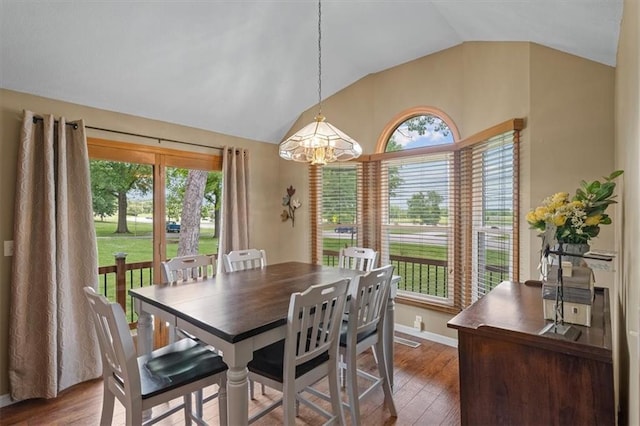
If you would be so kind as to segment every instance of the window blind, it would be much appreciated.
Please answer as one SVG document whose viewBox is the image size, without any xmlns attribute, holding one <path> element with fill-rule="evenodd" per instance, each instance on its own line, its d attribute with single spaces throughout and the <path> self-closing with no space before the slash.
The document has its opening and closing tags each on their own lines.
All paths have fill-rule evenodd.
<svg viewBox="0 0 640 426">
<path fill-rule="evenodd" d="M 389 159 L 381 161 L 381 254 L 382 264 L 392 264 L 396 267 L 394 273 L 403 277 L 398 287 L 400 294 L 407 293 L 414 297 L 441 304 L 453 305 L 453 282 L 449 280 L 449 259 L 453 258 L 451 205 L 454 195 L 453 189 L 454 159 L 453 152 L 438 153 Z"/>
<path fill-rule="evenodd" d="M 514 280 L 515 258 L 514 220 L 517 216 L 516 158 L 515 153 L 514 132 L 507 132 L 463 149 L 460 154 L 460 178 L 458 191 L 460 199 L 460 221 L 467 225 L 461 231 L 460 251 L 466 255 L 457 257 L 458 268 L 462 274 L 462 307 L 476 301 L 504 280 Z M 470 266 L 465 271 L 464 264 Z"/>
<path fill-rule="evenodd" d="M 310 167 L 310 181 L 316 206 L 315 211 L 312 215 L 314 234 L 312 240 L 312 251 L 315 255 L 314 262 L 335 266 L 340 248 L 355 245 L 361 240 L 361 215 L 358 206 L 359 200 L 358 163 L 353 162 L 333 163 L 320 167 Z"/>
</svg>

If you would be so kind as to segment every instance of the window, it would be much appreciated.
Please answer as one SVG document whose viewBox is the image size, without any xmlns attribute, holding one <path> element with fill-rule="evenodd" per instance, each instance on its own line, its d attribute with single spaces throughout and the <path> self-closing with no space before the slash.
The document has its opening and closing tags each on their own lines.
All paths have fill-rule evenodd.
<svg viewBox="0 0 640 426">
<path fill-rule="evenodd" d="M 322 264 L 334 266 L 337 262 L 340 248 L 358 244 L 360 224 L 358 203 L 359 199 L 358 182 L 358 163 L 332 163 L 323 167 L 311 167 L 311 181 L 317 195 L 312 206 L 314 214 L 314 263 L 321 259 Z"/>
<path fill-rule="evenodd" d="M 518 280 L 518 231 L 514 219 L 518 217 L 518 139 L 524 122 L 515 118 L 460 141 L 455 125 L 445 114 L 430 108 L 416 108 L 399 115 L 383 132 L 377 146 L 378 153 L 362 157 L 358 162 L 311 168 L 311 190 L 314 237 L 311 244 L 315 262 L 320 262 L 322 252 L 334 244 L 340 245 L 356 243 L 380 251 L 382 264 L 394 264 L 396 273 L 402 277 L 399 287 L 398 301 L 450 312 L 458 311 L 484 295 L 503 280 Z M 338 233 L 331 217 L 339 218 L 344 216 L 327 214 L 329 209 L 355 215 L 355 239 L 330 240 Z M 348 190 L 339 189 L 347 180 L 336 181 L 337 169 L 350 174 Z M 330 264 L 325 257 L 323 263 Z M 353 192 L 355 186 L 355 205 Z"/>
<path fill-rule="evenodd" d="M 98 245 L 99 267 L 99 291 L 111 300 L 117 301 L 124 306 L 130 322 L 135 322 L 137 318 L 131 307 L 131 300 L 126 293 L 127 289 L 149 285 L 161 281 L 160 262 L 177 254 L 180 239 L 193 238 L 186 243 L 195 245 L 201 253 L 213 254 L 217 252 L 217 237 L 214 233 L 217 215 L 215 211 L 219 204 L 215 184 L 220 182 L 221 156 L 166 149 L 93 138 L 88 138 L 95 223 Z M 186 183 L 193 170 L 199 170 L 212 180 L 211 186 L 208 178 L 204 198 L 193 204 L 195 226 L 187 227 L 184 222 L 183 205 Z M 194 231 L 196 227 L 200 232 L 185 233 L 185 229 Z M 201 203 L 203 208 L 195 207 Z"/>
<path fill-rule="evenodd" d="M 503 280 L 514 279 L 517 263 L 514 254 L 514 221 L 516 186 L 514 132 L 507 132 L 462 150 L 460 195 L 461 199 L 461 213 L 463 217 L 471 218 L 472 272 L 469 280 L 472 303 L 487 293 Z"/>
<path fill-rule="evenodd" d="M 381 221 L 381 256 L 382 264 L 393 264 L 396 268 L 394 273 L 403 277 L 398 287 L 401 294 L 406 293 L 414 298 L 446 305 L 453 305 L 453 293 L 448 275 L 449 259 L 453 259 L 452 251 L 454 239 L 452 217 L 454 158 L 452 151 L 424 155 L 400 157 L 381 161 L 382 216 Z"/>
<path fill-rule="evenodd" d="M 454 136 L 453 132 L 445 120 L 430 112 L 425 112 L 407 119 L 397 126 L 389 138 L 385 146 L 385 152 L 393 152 L 397 151 L 424 147 L 450 144 L 454 142 Z"/>
</svg>

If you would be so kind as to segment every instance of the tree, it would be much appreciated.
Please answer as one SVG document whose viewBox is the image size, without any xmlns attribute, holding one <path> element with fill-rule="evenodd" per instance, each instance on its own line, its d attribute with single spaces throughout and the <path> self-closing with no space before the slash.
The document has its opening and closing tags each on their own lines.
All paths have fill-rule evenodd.
<svg viewBox="0 0 640 426">
<path fill-rule="evenodd" d="M 403 181 L 400 175 L 398 166 L 390 166 L 388 174 L 388 184 L 389 196 L 393 198 L 396 196 L 395 190 L 401 185 Z M 385 152 L 391 152 L 400 151 L 403 149 L 401 145 L 395 141 L 394 135 L 393 134 L 387 143 Z"/>
<path fill-rule="evenodd" d="M 427 225 L 435 225 L 439 223 L 442 213 L 439 205 L 442 201 L 443 197 L 435 191 L 432 190 L 427 192 L 426 197 L 423 192 L 414 193 L 411 198 L 407 201 L 408 209 L 408 217 L 415 220 L 419 223 Z"/>
<path fill-rule="evenodd" d="M 450 131 L 448 125 L 440 118 L 430 114 L 422 115 L 411 118 L 404 123 L 407 125 L 407 130 L 412 131 L 416 131 L 420 135 L 425 135 L 427 128 L 434 132 L 442 133 L 443 136 L 448 136 Z"/>
<path fill-rule="evenodd" d="M 180 235 L 177 255 L 180 256 L 197 254 L 199 250 L 200 222 L 201 217 L 202 205 L 207 179 L 209 173 L 204 170 L 188 170 L 184 193 L 181 221 Z"/>
<path fill-rule="evenodd" d="M 213 206 L 214 233 L 213 238 L 219 238 L 220 230 L 221 193 L 222 193 L 222 172 L 210 172 L 208 175 L 204 195 L 205 201 Z"/>
<path fill-rule="evenodd" d="M 188 169 L 170 168 L 166 168 L 166 182 L 165 213 L 168 220 L 173 220 L 180 221 L 180 219 L 183 207 L 183 202 L 187 180 Z"/>
<path fill-rule="evenodd" d="M 118 162 L 114 161 L 92 160 L 90 163 L 90 168 L 93 196 L 99 199 L 104 199 L 108 200 L 109 195 L 117 200 L 118 210 L 118 221 L 115 233 L 129 233 L 127 222 L 127 206 L 128 202 L 127 195 L 129 191 L 136 190 L 142 195 L 147 193 L 152 189 L 153 175 L 151 166 L 141 164 Z M 101 213 L 93 211 L 98 215 Z"/>
<path fill-rule="evenodd" d="M 325 166 L 322 172 L 322 182 L 323 186 L 322 191 L 322 214 L 325 221 L 333 223 L 355 223 L 355 216 L 357 207 L 356 188 L 356 168 Z"/>
<path fill-rule="evenodd" d="M 95 190 L 94 185 L 92 181 L 92 195 L 93 211 L 94 215 L 99 216 L 102 222 L 106 216 L 111 216 L 117 212 L 117 204 L 116 202 L 117 198 L 113 196 L 113 194 L 107 192 Z"/>
</svg>

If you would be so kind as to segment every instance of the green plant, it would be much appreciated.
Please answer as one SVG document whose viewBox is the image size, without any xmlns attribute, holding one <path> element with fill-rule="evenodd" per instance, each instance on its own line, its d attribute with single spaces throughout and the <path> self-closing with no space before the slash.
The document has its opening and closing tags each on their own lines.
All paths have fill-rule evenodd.
<svg viewBox="0 0 640 426">
<path fill-rule="evenodd" d="M 600 231 L 600 225 L 606 225 L 611 224 L 611 219 L 605 212 L 610 204 L 616 203 L 613 193 L 616 185 L 613 180 L 622 174 L 623 170 L 618 170 L 603 178 L 604 182 L 597 180 L 589 182 L 583 180 L 575 195 L 570 200 L 568 192 L 560 192 L 544 199 L 542 204 L 527 214 L 526 219 L 532 229 L 544 231 L 551 227 L 555 227 L 554 235 L 558 242 L 578 244 L 586 244 L 592 238 L 596 237 Z"/>
</svg>

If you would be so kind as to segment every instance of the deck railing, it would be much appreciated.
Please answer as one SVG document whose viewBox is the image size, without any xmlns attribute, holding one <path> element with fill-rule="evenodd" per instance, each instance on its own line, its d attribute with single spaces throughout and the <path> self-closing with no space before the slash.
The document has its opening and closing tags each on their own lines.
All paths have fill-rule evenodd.
<svg viewBox="0 0 640 426">
<path fill-rule="evenodd" d="M 398 289 L 422 294 L 447 298 L 449 293 L 447 266 L 448 261 L 395 255 L 390 255 L 390 263 L 395 266 L 393 273 L 402 277 L 398 285 Z M 482 294 L 486 294 L 501 282 L 505 280 L 509 279 L 509 272 L 507 268 L 501 266 L 487 265 L 485 269 L 485 288 L 481 289 Z M 323 264 L 329 266 L 338 266 L 339 251 L 323 250 Z"/>
<path fill-rule="evenodd" d="M 115 265 L 98 267 L 99 280 L 98 291 L 110 300 L 118 302 L 125 311 L 131 327 L 136 328 L 137 316 L 132 307 L 132 299 L 128 294 L 129 289 L 138 288 L 151 285 L 153 281 L 153 261 L 126 263 L 126 253 L 116 253 L 115 258 Z M 441 297 L 448 297 L 448 284 L 447 261 L 412 257 L 391 255 L 390 262 L 395 266 L 394 273 L 402 277 L 397 289 Z M 508 271 L 501 267 L 489 265 L 486 268 L 487 288 L 482 293 L 486 293 L 502 281 L 508 278 Z M 323 250 L 323 264 L 329 266 L 338 266 L 339 251 Z"/>
<path fill-rule="evenodd" d="M 110 300 L 119 303 L 124 309 L 130 324 L 130 327 L 135 328 L 137 321 L 137 316 L 132 307 L 132 299 L 128 294 L 128 289 L 138 288 L 151 285 L 153 282 L 153 262 L 149 261 L 126 263 L 126 253 L 115 253 L 115 265 L 103 266 L 98 268 L 99 281 L 98 286 L 98 292 L 102 294 Z"/>
<path fill-rule="evenodd" d="M 446 297 L 448 290 L 447 261 L 403 256 L 390 255 L 390 263 L 395 266 L 393 273 L 402 277 L 398 285 L 398 289 L 424 294 L 442 297 Z M 338 266 L 339 251 L 323 250 L 323 264 L 329 266 Z"/>
</svg>

